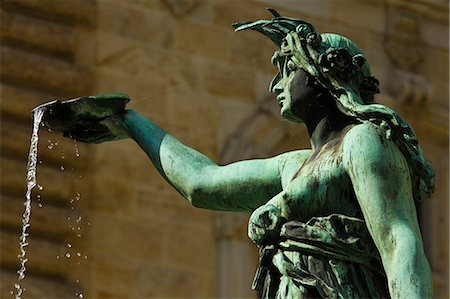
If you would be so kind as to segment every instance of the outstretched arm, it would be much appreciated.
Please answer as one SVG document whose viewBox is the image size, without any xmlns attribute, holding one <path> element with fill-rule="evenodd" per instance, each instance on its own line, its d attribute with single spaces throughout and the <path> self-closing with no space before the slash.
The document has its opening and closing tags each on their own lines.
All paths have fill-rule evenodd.
<svg viewBox="0 0 450 299">
<path fill-rule="evenodd" d="M 162 176 L 181 194 L 195 206 L 207 209 L 237 211 L 252 211 L 266 202 L 272 197 L 281 191 L 280 161 L 286 158 L 290 153 L 267 159 L 258 159 L 238 162 L 223 166 L 219 166 L 207 157 L 195 150 L 186 146 L 141 115 L 134 111 L 128 110 L 121 119 L 127 134 L 137 142 L 146 153 Z"/>
<path fill-rule="evenodd" d="M 344 143 L 344 164 L 351 179 L 357 199 L 361 208 L 369 231 L 379 251 L 388 281 L 389 291 L 392 298 L 432 298 L 432 285 L 430 268 L 424 253 L 423 246 L 412 195 L 411 183 L 408 166 L 404 157 L 393 142 L 385 138 L 384 133 L 373 125 L 363 125 L 354 128 L 346 135 Z"/>
</svg>

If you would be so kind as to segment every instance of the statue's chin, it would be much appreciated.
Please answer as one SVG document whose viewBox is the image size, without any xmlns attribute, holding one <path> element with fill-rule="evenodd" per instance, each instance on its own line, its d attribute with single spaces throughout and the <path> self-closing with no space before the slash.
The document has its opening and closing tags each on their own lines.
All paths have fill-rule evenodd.
<svg viewBox="0 0 450 299">
<path fill-rule="evenodd" d="M 294 115 L 290 109 L 285 107 L 282 107 L 280 113 L 283 118 L 289 121 L 298 123 L 302 123 L 304 122 L 301 118 L 294 116 Z"/>
</svg>

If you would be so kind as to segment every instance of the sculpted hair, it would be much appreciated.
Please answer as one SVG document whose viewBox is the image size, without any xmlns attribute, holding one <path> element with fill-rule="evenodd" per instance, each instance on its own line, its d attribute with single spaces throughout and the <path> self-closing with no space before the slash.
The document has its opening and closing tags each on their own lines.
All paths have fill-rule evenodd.
<svg viewBox="0 0 450 299">
<path fill-rule="evenodd" d="M 419 201 L 430 196 L 433 192 L 435 187 L 435 178 L 434 171 L 430 163 L 425 159 L 414 132 L 409 124 L 404 120 L 393 110 L 381 104 L 374 102 L 374 95 L 379 92 L 379 81 L 371 75 L 370 68 L 361 49 L 348 39 L 340 35 L 328 33 L 319 34 L 311 24 L 298 19 L 282 17 L 274 9 L 267 9 L 274 15 L 274 19 L 243 22 L 233 24 L 236 31 L 250 29 L 255 30 L 269 37 L 281 49 L 273 54 L 272 61 L 275 65 L 281 63 L 288 57 L 296 64 L 316 79 L 317 84 L 328 90 L 335 100 L 338 108 L 345 114 L 360 123 L 369 122 L 381 127 L 386 132 L 386 137 L 395 143 L 406 159 L 410 172 L 414 200 Z M 280 78 L 278 73 L 272 82 L 271 86 Z"/>
</svg>

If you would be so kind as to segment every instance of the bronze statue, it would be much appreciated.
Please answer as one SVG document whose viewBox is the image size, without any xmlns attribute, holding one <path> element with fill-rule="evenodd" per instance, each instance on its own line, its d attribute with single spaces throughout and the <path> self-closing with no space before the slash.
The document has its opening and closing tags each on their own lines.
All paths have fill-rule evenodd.
<svg viewBox="0 0 450 299">
<path fill-rule="evenodd" d="M 71 138 L 90 143 L 95 143 L 131 137 L 141 146 L 162 176 L 183 196 L 196 207 L 214 210 L 251 212 L 247 235 L 260 247 L 260 261 L 253 286 L 265 298 L 369 298 L 377 297 L 408 298 L 430 298 L 432 293 L 431 272 L 424 251 L 416 214 L 415 202 L 430 196 L 434 189 L 434 173 L 432 167 L 424 158 L 411 127 L 392 110 L 374 102 L 374 95 L 379 92 L 378 82 L 372 75 L 363 53 L 351 40 L 335 34 L 319 34 L 312 25 L 298 19 L 282 17 L 276 11 L 269 9 L 274 19 L 233 24 L 237 31 L 248 29 L 256 30 L 267 36 L 280 48 L 272 57 L 272 62 L 279 70 L 269 87 L 275 93 L 282 117 L 294 122 L 305 123 L 310 137 L 311 149 L 288 152 L 271 158 L 241 161 L 221 167 L 202 154 L 183 144 L 146 118 L 131 110 L 116 112 L 108 117 L 82 119 L 57 130 Z M 92 97 L 87 100 L 94 103 L 97 97 Z M 52 121 L 47 121 L 47 126 L 52 127 Z"/>
</svg>

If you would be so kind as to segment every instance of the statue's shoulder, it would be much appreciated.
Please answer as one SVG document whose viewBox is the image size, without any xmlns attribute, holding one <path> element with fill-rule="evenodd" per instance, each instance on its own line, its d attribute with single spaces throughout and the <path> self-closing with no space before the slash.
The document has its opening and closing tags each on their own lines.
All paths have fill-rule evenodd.
<svg viewBox="0 0 450 299">
<path fill-rule="evenodd" d="M 303 149 L 301 150 L 297 150 L 284 153 L 279 156 L 279 172 L 281 176 L 282 185 L 286 185 L 290 181 L 294 175 L 304 163 L 312 154 L 312 149 Z"/>
<path fill-rule="evenodd" d="M 364 139 L 360 141 L 368 140 L 375 141 L 377 138 L 380 142 L 383 141 L 386 135 L 386 130 L 379 125 L 373 123 L 369 121 L 365 121 L 365 122 L 357 124 L 352 126 L 345 135 L 344 139 L 344 143 L 351 143 L 355 141 L 355 139 Z M 383 140 L 379 139 L 383 137 Z"/>
<path fill-rule="evenodd" d="M 362 165 L 369 161 L 374 162 L 383 163 L 383 158 L 386 154 L 393 155 L 397 155 L 398 149 L 394 142 L 388 138 L 386 129 L 379 125 L 367 121 L 363 123 L 354 126 L 348 131 L 343 140 L 343 144 L 342 148 L 343 152 L 343 160 L 344 164 L 358 164 Z"/>
</svg>

